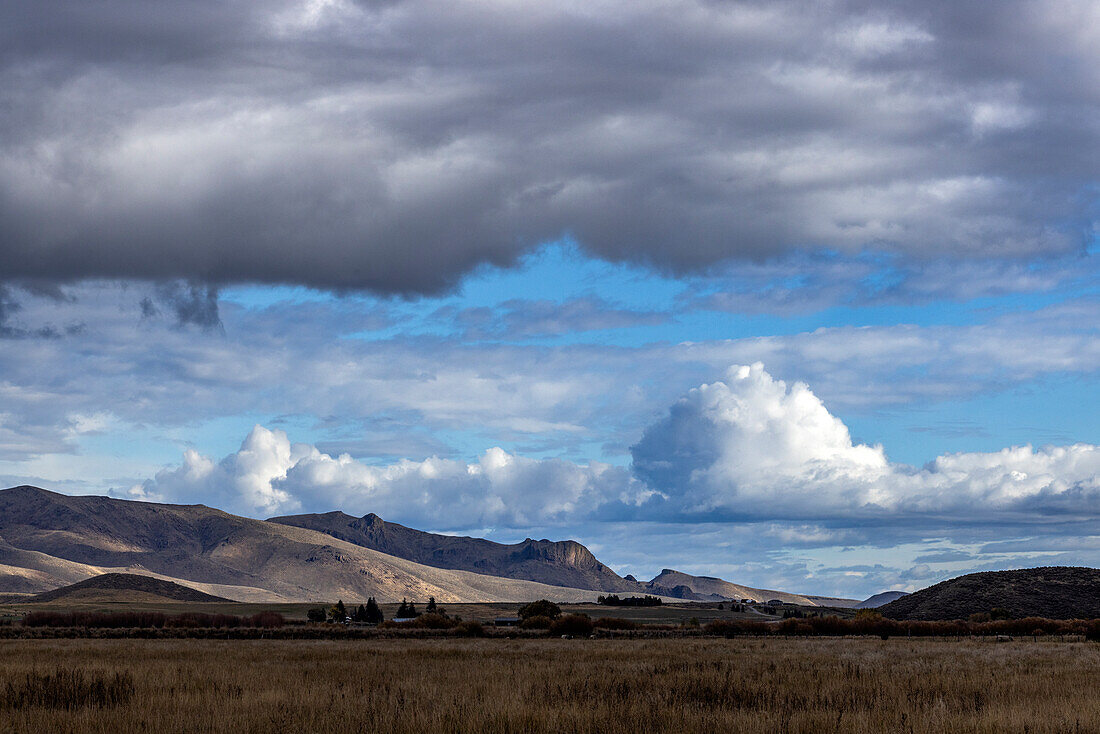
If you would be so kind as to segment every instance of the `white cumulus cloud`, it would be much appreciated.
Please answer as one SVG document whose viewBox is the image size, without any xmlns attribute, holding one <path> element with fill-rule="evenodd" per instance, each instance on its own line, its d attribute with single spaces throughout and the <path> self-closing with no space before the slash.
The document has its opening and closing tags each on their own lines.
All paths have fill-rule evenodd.
<svg viewBox="0 0 1100 734">
<path fill-rule="evenodd" d="M 882 447 L 854 443 L 847 428 L 804 383 L 787 384 L 771 377 L 760 363 L 729 368 L 725 380 L 695 388 L 673 405 L 667 417 L 649 427 L 633 450 L 635 475 L 651 486 L 660 489 L 680 512 L 742 514 L 764 518 L 933 515 L 949 512 L 967 513 L 962 519 L 973 519 L 996 512 L 1088 512 L 1100 499 L 1100 447 L 1084 444 L 1061 447 L 1013 447 L 990 453 L 963 453 L 940 456 L 920 469 L 889 461 Z"/>
<path fill-rule="evenodd" d="M 587 513 L 590 509 L 611 501 L 636 502 L 648 495 L 623 469 L 596 462 L 583 465 L 556 459 L 533 459 L 515 455 L 498 448 L 489 448 L 473 463 L 433 457 L 420 461 L 403 460 L 384 466 L 367 465 L 345 454 L 334 457 L 309 444 L 291 443 L 286 433 L 256 425 L 237 451 L 216 462 L 189 449 L 181 466 L 160 471 L 154 478 L 131 490 L 132 497 L 169 499 L 198 498 L 250 515 L 270 515 L 293 512 L 340 509 L 362 515 L 369 511 L 435 527 L 522 526 Z"/>
</svg>

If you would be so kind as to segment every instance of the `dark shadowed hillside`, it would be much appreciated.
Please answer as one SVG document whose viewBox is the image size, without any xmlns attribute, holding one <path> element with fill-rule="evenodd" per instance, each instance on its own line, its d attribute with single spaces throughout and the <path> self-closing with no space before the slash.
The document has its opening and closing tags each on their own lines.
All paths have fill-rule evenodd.
<svg viewBox="0 0 1100 734">
<path fill-rule="evenodd" d="M 65 602 L 86 600 L 105 601 L 113 600 L 124 601 L 131 601 L 137 598 L 187 602 L 222 602 L 227 600 L 177 583 L 138 574 L 110 573 L 89 578 L 80 582 L 31 597 L 26 601 L 37 603 L 57 601 Z"/>
<path fill-rule="evenodd" d="M 1100 617 L 1100 569 L 1076 567 L 1041 567 L 1030 569 L 975 573 L 948 580 L 901 598 L 878 608 L 884 616 L 895 619 L 910 620 L 965 619 L 973 614 L 989 612 L 994 609 L 1004 609 L 1014 618 L 1034 616 L 1061 619 L 1083 618 L 1088 619 Z"/>
<path fill-rule="evenodd" d="M 601 562 L 584 546 L 574 541 L 525 540 L 510 546 L 479 538 L 440 535 L 421 531 L 384 520 L 373 513 L 358 518 L 339 512 L 270 518 L 269 522 L 311 529 L 363 547 L 438 568 L 466 570 L 472 572 L 533 581 L 554 585 L 606 591 L 634 591 L 642 589 L 638 583 L 624 580 Z"/>
</svg>

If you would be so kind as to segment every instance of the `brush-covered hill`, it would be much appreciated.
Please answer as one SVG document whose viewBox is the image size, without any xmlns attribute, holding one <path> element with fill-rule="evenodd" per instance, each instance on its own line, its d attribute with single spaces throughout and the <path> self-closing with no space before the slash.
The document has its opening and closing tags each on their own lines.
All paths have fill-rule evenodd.
<svg viewBox="0 0 1100 734">
<path fill-rule="evenodd" d="M 696 576 L 670 569 L 665 569 L 645 586 L 648 592 L 662 595 L 713 601 L 750 599 L 757 602 L 776 600 L 786 603 L 811 606 L 852 607 L 858 600 L 799 594 L 744 586 L 726 581 L 717 577 Z"/>
<path fill-rule="evenodd" d="M 356 545 L 437 568 L 461 570 L 515 579 L 534 581 L 552 585 L 604 591 L 639 591 L 639 584 L 625 580 L 601 562 L 583 545 L 572 540 L 558 541 L 528 539 L 516 544 L 502 544 L 480 538 L 440 535 L 422 531 L 384 520 L 372 513 L 359 518 L 340 512 L 272 517 L 269 522 L 304 528 L 324 533 Z"/>
<path fill-rule="evenodd" d="M 893 590 L 879 593 L 872 596 L 854 605 L 855 609 L 876 609 L 882 606 L 905 596 L 907 596 L 907 592 Z"/>
<path fill-rule="evenodd" d="M 593 600 L 596 592 L 428 566 L 366 548 L 310 529 L 240 517 L 201 505 L 172 505 L 90 496 L 68 496 L 25 485 L 0 492 L 0 592 L 43 592 L 110 571 L 132 571 L 176 581 L 214 595 L 240 601 L 358 601 L 374 595 L 381 602 L 434 597 L 441 602 L 524 601 L 545 598 L 561 601 Z"/>
<path fill-rule="evenodd" d="M 224 598 L 208 594 L 193 588 L 177 583 L 139 574 L 109 573 L 91 577 L 83 581 L 36 595 L 26 600 L 32 603 L 59 602 L 65 603 L 92 602 L 100 603 L 105 602 L 226 602 Z"/>
<path fill-rule="evenodd" d="M 879 612 L 890 618 L 904 620 L 966 619 L 972 614 L 989 612 L 994 609 L 1005 609 L 1013 619 L 1033 616 L 1060 619 L 1090 619 L 1100 617 L 1100 569 L 1077 567 L 1042 567 L 1029 569 L 975 573 L 954 578 L 908 595 L 879 608 Z"/>
</svg>

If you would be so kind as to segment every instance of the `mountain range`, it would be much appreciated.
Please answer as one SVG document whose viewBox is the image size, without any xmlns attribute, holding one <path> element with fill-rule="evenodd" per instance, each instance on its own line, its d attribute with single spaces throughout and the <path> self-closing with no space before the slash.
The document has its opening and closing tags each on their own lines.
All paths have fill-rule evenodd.
<svg viewBox="0 0 1100 734">
<path fill-rule="evenodd" d="M 506 545 L 479 538 L 432 534 L 387 521 L 372 513 L 359 518 L 339 512 L 270 518 L 269 522 L 317 531 L 356 545 L 430 566 L 531 581 L 553 585 L 603 591 L 636 591 L 636 583 L 626 581 L 602 563 L 584 546 L 574 541 L 525 540 L 520 543 Z"/>
<path fill-rule="evenodd" d="M 0 593 L 36 594 L 111 572 L 140 573 L 228 599 L 253 602 L 363 600 L 372 595 L 380 601 L 435 598 L 441 602 L 525 601 L 542 598 L 565 602 L 594 600 L 599 593 L 643 593 L 678 599 L 719 601 L 733 599 L 773 600 L 821 606 L 854 606 L 857 600 L 810 596 L 743 586 L 710 577 L 694 576 L 667 569 L 647 583 L 618 575 L 578 542 L 528 539 L 508 546 L 483 539 L 432 534 L 389 522 L 373 514 L 358 518 L 338 512 L 256 520 L 200 505 L 174 505 L 91 496 L 67 496 L 27 485 L 0 491 Z"/>
</svg>

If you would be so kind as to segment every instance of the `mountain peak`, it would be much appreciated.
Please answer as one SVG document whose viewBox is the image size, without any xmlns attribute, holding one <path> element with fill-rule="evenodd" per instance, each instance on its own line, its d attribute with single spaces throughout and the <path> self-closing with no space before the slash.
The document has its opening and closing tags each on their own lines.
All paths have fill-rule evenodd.
<svg viewBox="0 0 1100 734">
<path fill-rule="evenodd" d="M 344 515 L 330 513 L 273 518 L 274 522 L 301 527 L 325 533 L 341 540 L 384 553 L 438 568 L 453 569 L 562 586 L 605 591 L 634 590 L 636 583 L 626 582 L 596 558 L 584 545 L 572 540 L 560 541 L 538 540 L 528 537 L 519 543 L 506 545 L 484 539 L 429 533 L 384 520 L 373 513 L 354 519 Z"/>
</svg>

